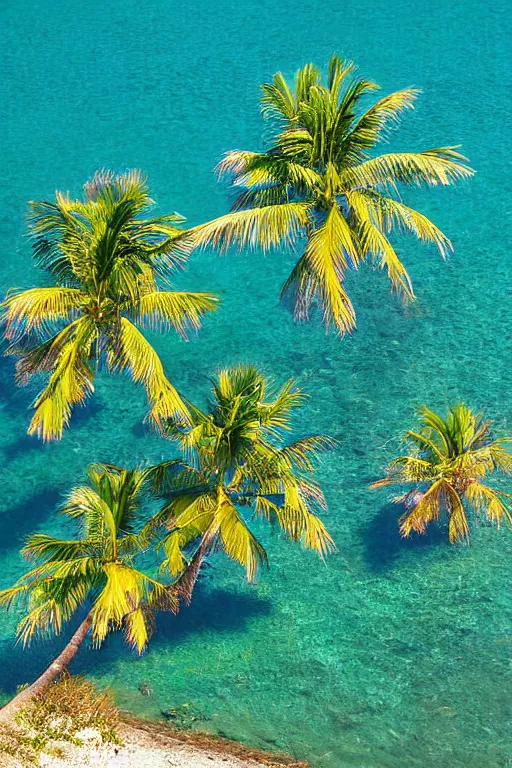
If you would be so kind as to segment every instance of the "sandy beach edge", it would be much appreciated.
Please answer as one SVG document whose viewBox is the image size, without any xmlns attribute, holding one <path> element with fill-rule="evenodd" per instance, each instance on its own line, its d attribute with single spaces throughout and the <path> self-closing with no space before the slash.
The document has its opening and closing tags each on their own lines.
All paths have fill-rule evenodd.
<svg viewBox="0 0 512 768">
<path fill-rule="evenodd" d="M 180 730 L 165 722 L 148 720 L 133 715 L 121 710 L 120 715 L 121 735 L 126 745 L 149 742 L 156 748 L 163 750 L 170 748 L 176 750 L 177 744 L 205 753 L 209 759 L 209 764 L 212 765 L 212 758 L 220 757 L 225 767 L 227 757 L 236 760 L 238 764 L 252 766 L 265 766 L 269 768 L 281 768 L 285 765 L 289 768 L 309 768 L 309 763 L 297 760 L 290 756 L 283 753 L 273 753 L 250 747 L 233 740 L 199 731 Z"/>
</svg>

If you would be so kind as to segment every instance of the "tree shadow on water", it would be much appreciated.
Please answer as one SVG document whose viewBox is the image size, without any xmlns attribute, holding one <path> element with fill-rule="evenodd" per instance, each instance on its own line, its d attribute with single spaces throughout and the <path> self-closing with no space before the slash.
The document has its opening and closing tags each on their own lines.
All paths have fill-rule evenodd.
<svg viewBox="0 0 512 768">
<path fill-rule="evenodd" d="M 27 428 L 33 413 L 31 406 L 34 400 L 48 380 L 48 375 L 38 375 L 25 386 L 17 384 L 15 378 L 15 357 L 5 356 L 5 348 L 0 343 L 0 402 L 3 410 L 15 419 L 17 423 L 26 423 Z M 104 408 L 96 395 L 83 406 L 74 407 L 73 420 L 75 424 L 80 424 L 96 416 Z"/>
<path fill-rule="evenodd" d="M 178 615 L 174 616 L 168 613 L 162 613 L 158 615 L 156 631 L 152 641 L 154 647 L 172 642 L 180 642 L 188 636 L 193 634 L 212 631 L 219 632 L 242 631 L 251 619 L 269 615 L 272 608 L 272 601 L 247 592 L 241 593 L 219 588 L 204 590 L 199 586 L 189 608 L 184 605 Z"/>
<path fill-rule="evenodd" d="M 88 423 L 92 419 L 96 419 L 98 415 L 104 410 L 104 406 L 97 396 L 93 396 L 92 398 L 87 400 L 85 404 L 76 406 L 73 410 L 73 413 L 71 419 L 71 426 L 76 428 Z"/>
<path fill-rule="evenodd" d="M 54 510 L 57 505 L 62 501 L 62 491 L 54 488 L 44 489 L 25 501 L 15 506 L 0 510 L 0 557 L 12 550 L 19 550 L 28 534 L 32 533 Z"/>
<path fill-rule="evenodd" d="M 208 632 L 243 632 L 248 622 L 254 618 L 269 615 L 273 601 L 255 595 L 238 593 L 224 589 L 203 590 L 199 584 L 190 607 L 184 605 L 177 616 L 162 612 L 157 614 L 155 632 L 150 641 L 148 653 L 157 652 L 165 648 L 178 652 L 177 648 L 188 636 Z M 52 660 L 64 647 L 84 616 L 81 611 L 60 637 L 40 641 L 25 649 L 12 638 L 0 643 L 0 694 L 12 696 L 19 684 L 35 680 Z M 93 672 L 98 674 L 115 666 L 121 660 L 133 659 L 135 676 L 137 655 L 129 649 L 123 639 L 121 631 L 108 636 L 101 649 L 90 649 L 90 639 L 84 643 L 71 667 L 71 673 L 86 675 Z"/>
<path fill-rule="evenodd" d="M 393 568 L 401 552 L 414 550 L 418 552 L 446 543 L 446 534 L 439 526 L 433 525 L 428 527 L 425 534 L 412 533 L 410 537 L 404 538 L 400 535 L 398 519 L 401 513 L 401 506 L 390 503 L 383 506 L 366 527 L 362 529 L 361 535 L 366 547 L 365 558 L 370 569 L 377 573 L 383 573 Z"/>
<path fill-rule="evenodd" d="M 5 459 L 9 462 L 27 454 L 28 453 L 35 450 L 44 450 L 44 443 L 36 437 L 24 433 L 22 436 L 13 442 L 6 445 L 2 449 Z"/>
<path fill-rule="evenodd" d="M 13 416 L 18 418 L 27 411 L 33 398 L 33 393 L 30 389 L 17 385 L 15 381 L 15 365 L 14 358 L 4 356 L 4 351 L 0 346 L 0 400 L 3 409 Z"/>
</svg>

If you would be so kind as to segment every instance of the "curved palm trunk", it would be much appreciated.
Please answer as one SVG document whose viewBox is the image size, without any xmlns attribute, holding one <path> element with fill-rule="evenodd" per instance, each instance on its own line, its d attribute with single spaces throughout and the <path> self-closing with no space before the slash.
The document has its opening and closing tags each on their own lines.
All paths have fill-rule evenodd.
<svg viewBox="0 0 512 768">
<path fill-rule="evenodd" d="M 92 620 L 91 614 L 89 614 L 82 623 L 72 637 L 64 649 L 35 682 L 20 692 L 0 710 L 0 722 L 4 722 L 13 718 L 20 708 L 26 705 L 37 695 L 42 693 L 62 672 L 69 664 L 77 653 L 87 634 L 90 628 Z"/>
</svg>

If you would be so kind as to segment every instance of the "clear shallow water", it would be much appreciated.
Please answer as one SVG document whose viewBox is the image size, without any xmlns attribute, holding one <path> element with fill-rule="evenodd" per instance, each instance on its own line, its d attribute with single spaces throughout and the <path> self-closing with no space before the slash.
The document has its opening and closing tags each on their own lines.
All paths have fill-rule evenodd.
<svg viewBox="0 0 512 768">
<path fill-rule="evenodd" d="M 410 85 L 423 87 L 424 97 L 395 140 L 396 146 L 413 149 L 461 142 L 478 174 L 471 183 L 456 190 L 415 193 L 408 198 L 451 236 L 456 252 L 447 265 L 412 241 L 401 242 L 420 300 L 406 310 L 390 295 L 384 277 L 363 269 L 351 283 L 360 326 L 353 338 L 342 342 L 324 335 L 320 325 L 296 326 L 277 304 L 277 291 L 292 262 L 291 255 L 196 255 L 181 284 L 221 293 L 224 306 L 189 345 L 169 336 L 156 341 L 169 373 L 186 394 L 201 402 L 212 370 L 242 360 L 254 362 L 281 381 L 294 374 L 312 396 L 297 426 L 297 432 L 323 431 L 340 439 L 341 449 L 323 462 L 319 472 L 330 506 L 329 525 L 340 550 L 323 567 L 314 556 L 266 534 L 272 567 L 253 587 L 244 584 L 242 570 L 221 559 L 197 591 L 192 607 L 175 619 L 162 616 L 148 655 L 138 660 L 113 637 L 101 651 L 83 651 L 74 669 L 114 688 L 121 706 L 149 717 L 186 702 L 210 719 L 201 725 L 260 747 L 285 749 L 321 768 L 510 767 L 512 611 L 509 582 L 512 535 L 483 527 L 473 530 L 471 548 L 450 548 L 436 532 L 419 541 L 399 542 L 387 492 L 369 492 L 366 486 L 397 448 L 391 438 L 410 424 L 414 405 L 423 402 L 441 408 L 460 398 L 487 410 L 499 428 L 512 428 L 512 357 L 510 329 L 512 263 L 506 218 L 510 211 L 510 20 L 505 3 L 462 2 L 314 3 L 171 2 L 42 2 L 10 0 L 1 4 L 1 94 L 0 287 L 30 286 L 40 279 L 32 266 L 24 225 L 25 201 L 52 195 L 56 187 L 76 192 L 96 168 L 143 167 L 162 210 L 177 209 L 195 222 L 225 211 L 226 198 L 211 171 L 224 149 L 261 147 L 263 134 L 257 108 L 258 85 L 278 68 L 289 74 L 306 61 L 325 62 L 334 49 L 352 58 L 387 91 Z M 43 446 L 25 435 L 27 407 L 36 390 L 15 390 L 10 360 L 0 363 L 2 482 L 0 529 L 0 587 L 10 585 L 23 568 L 17 554 L 22 537 L 34 529 L 61 530 L 52 508 L 65 490 L 82 479 L 87 462 L 97 459 L 129 464 L 169 454 L 172 448 L 141 428 L 145 407 L 143 394 L 127 380 L 99 378 L 94 404 L 79 414 L 61 444 Z M 16 616 L 0 617 L 0 695 L 6 699 L 18 683 L 33 678 L 61 644 L 48 642 L 25 654 L 11 643 Z M 137 692 L 146 679 L 155 693 L 146 699 Z"/>
</svg>

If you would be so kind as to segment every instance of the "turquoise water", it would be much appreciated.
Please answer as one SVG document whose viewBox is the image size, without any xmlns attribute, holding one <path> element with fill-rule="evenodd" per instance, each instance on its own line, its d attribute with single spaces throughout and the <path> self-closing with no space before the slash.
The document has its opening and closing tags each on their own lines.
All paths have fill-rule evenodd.
<svg viewBox="0 0 512 768">
<path fill-rule="evenodd" d="M 471 183 L 452 190 L 415 192 L 409 197 L 452 238 L 456 252 L 447 264 L 409 239 L 401 245 L 420 300 L 404 310 L 382 277 L 365 268 L 349 283 L 358 314 L 358 333 L 344 342 L 325 336 L 319 323 L 297 327 L 277 303 L 277 292 L 293 261 L 291 254 L 195 255 L 180 284 L 221 293 L 224 306 L 189 345 L 171 336 L 155 341 L 173 381 L 190 397 L 201 402 L 214 369 L 240 361 L 253 361 L 281 381 L 294 374 L 312 396 L 297 425 L 297 432 L 321 431 L 338 437 L 341 449 L 324 460 L 318 472 L 331 507 L 328 522 L 340 551 L 325 565 L 281 539 L 264 534 L 272 565 L 255 586 L 245 585 L 242 570 L 220 558 L 197 590 L 192 607 L 175 619 L 163 615 L 149 652 L 138 660 L 113 637 L 101 651 L 84 651 L 73 668 L 114 689 L 121 707 L 154 718 L 164 709 L 187 703 L 206 718 L 202 726 L 259 747 L 286 750 L 320 768 L 510 767 L 512 608 L 509 582 L 512 534 L 484 527 L 474 528 L 470 548 L 449 548 L 440 532 L 405 543 L 398 539 L 388 493 L 367 491 L 367 484 L 397 449 L 392 437 L 410 425 L 416 403 L 442 408 L 462 397 L 475 408 L 485 407 L 500 429 L 512 428 L 512 357 L 510 327 L 512 264 L 507 216 L 511 200 L 510 125 L 511 22 L 506 3 L 393 0 L 386 2 L 233 2 L 174 3 L 168 0 L 98 2 L 7 0 L 0 9 L 3 43 L 0 54 L 2 184 L 0 191 L 0 289 L 37 284 L 24 227 L 25 201 L 51 196 L 57 187 L 75 193 L 96 168 L 143 168 L 163 211 L 176 209 L 196 223 L 226 210 L 225 193 L 216 183 L 211 169 L 225 149 L 262 147 L 263 132 L 258 113 L 258 84 L 279 68 L 288 74 L 309 59 L 324 63 L 334 50 L 352 58 L 387 91 L 411 85 L 421 86 L 425 95 L 392 144 L 408 150 L 461 142 L 478 173 Z M 12 362 L 0 363 L 0 447 L 3 462 L 0 528 L 0 588 L 11 584 L 23 567 L 17 553 L 23 536 L 35 529 L 59 531 L 63 523 L 52 515 L 63 491 L 82 480 L 87 462 L 100 459 L 129 465 L 143 458 L 159 459 L 173 449 L 140 426 L 146 409 L 143 394 L 127 380 L 99 378 L 94 404 L 78 414 L 62 443 L 44 446 L 25 435 L 28 407 L 36 389 L 17 390 L 12 383 Z M 25 654 L 12 643 L 16 616 L 1 617 L 0 692 L 6 699 L 18 683 L 33 678 L 61 644 L 46 643 Z M 154 692 L 146 699 L 137 690 L 144 679 Z"/>
</svg>

